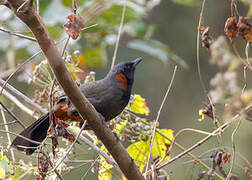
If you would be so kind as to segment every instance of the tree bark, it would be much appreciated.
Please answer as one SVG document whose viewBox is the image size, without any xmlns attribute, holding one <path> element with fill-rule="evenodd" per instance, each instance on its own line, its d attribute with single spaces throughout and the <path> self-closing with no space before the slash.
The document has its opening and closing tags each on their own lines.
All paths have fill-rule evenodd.
<svg viewBox="0 0 252 180">
<path fill-rule="evenodd" d="M 87 120 L 89 125 L 95 133 L 97 137 L 101 140 L 113 157 L 126 177 L 129 179 L 144 179 L 134 161 L 127 152 L 111 131 L 107 126 L 103 124 L 98 114 L 95 109 L 83 95 L 67 70 L 63 62 L 63 60 L 54 42 L 50 36 L 46 27 L 40 17 L 36 12 L 32 0 L 29 1 L 25 0 L 8 0 L 6 6 L 10 8 L 30 29 L 36 38 L 38 43 L 54 73 L 59 83 L 62 87 L 65 92 L 82 117 Z"/>
</svg>

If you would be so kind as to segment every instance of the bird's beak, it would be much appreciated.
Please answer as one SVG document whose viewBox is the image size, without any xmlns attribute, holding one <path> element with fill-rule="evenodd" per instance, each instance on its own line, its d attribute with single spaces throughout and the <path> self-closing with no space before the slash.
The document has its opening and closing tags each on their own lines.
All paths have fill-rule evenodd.
<svg viewBox="0 0 252 180">
<path fill-rule="evenodd" d="M 140 57 L 136 59 L 133 61 L 133 67 L 137 67 L 135 66 L 143 60 L 142 57 Z"/>
</svg>

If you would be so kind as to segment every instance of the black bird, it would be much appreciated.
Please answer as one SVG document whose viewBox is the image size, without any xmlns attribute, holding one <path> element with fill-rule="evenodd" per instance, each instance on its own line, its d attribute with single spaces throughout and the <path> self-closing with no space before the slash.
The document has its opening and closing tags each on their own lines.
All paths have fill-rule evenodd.
<svg viewBox="0 0 252 180">
<path fill-rule="evenodd" d="M 79 87 L 81 91 L 89 101 L 93 105 L 97 111 L 102 116 L 105 121 L 108 121 L 114 118 L 122 112 L 128 103 L 130 98 L 132 87 L 134 80 L 134 76 L 135 68 L 138 63 L 142 61 L 142 58 L 138 58 L 131 62 L 126 62 L 120 63 L 114 66 L 107 75 L 103 79 L 96 81 L 83 84 Z M 28 127 L 19 134 L 34 141 L 42 142 L 46 138 L 50 123 L 49 116 L 49 112 L 41 117 Z M 83 123 L 78 113 L 67 97 L 68 96 L 62 96 L 56 104 L 52 110 L 54 117 L 64 121 L 68 120 L 73 121 L 78 121 Z M 28 141 L 21 137 L 16 137 L 13 141 L 11 146 L 21 151 L 25 151 L 27 155 L 31 155 L 36 149 L 39 144 L 33 143 Z"/>
</svg>

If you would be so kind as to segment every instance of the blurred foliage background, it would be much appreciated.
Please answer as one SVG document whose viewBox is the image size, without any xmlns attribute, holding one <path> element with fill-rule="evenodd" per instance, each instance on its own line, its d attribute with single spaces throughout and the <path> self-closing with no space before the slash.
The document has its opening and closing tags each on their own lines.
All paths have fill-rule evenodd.
<svg viewBox="0 0 252 180">
<path fill-rule="evenodd" d="M 178 64 L 179 68 L 171 91 L 161 113 L 160 122 L 160 127 L 173 129 L 175 133 L 179 130 L 187 127 L 210 131 L 214 130 L 211 118 L 199 123 L 198 111 L 207 100 L 200 85 L 197 72 L 196 55 L 196 44 L 197 28 L 201 5 L 200 1 L 194 0 L 145 0 L 128 0 L 124 26 L 115 63 L 131 60 L 141 56 L 144 60 L 136 71 L 133 93 L 141 94 L 146 100 L 151 113 L 148 119 L 155 119 L 173 71 L 174 65 Z M 109 70 L 114 50 L 114 46 L 119 25 L 124 1 L 116 1 L 116 3 L 108 8 L 105 5 L 99 8 L 107 8 L 86 24 L 86 27 L 97 23 L 96 26 L 83 30 L 77 41 L 71 40 L 67 49 L 66 57 L 78 50 L 79 67 L 84 70 L 84 74 L 91 70 L 96 72 L 96 79 L 102 78 Z M 0 32 L 0 73 L 13 68 L 40 50 L 36 43 Z M 40 4 L 40 13 L 51 35 L 58 42 L 58 47 L 62 48 L 64 44 L 61 40 L 66 37 L 63 26 L 66 22 L 66 18 L 71 12 L 72 2 L 68 0 L 55 1 L 43 0 Z M 212 0 L 206 2 L 204 17 L 204 24 L 211 26 L 211 36 L 215 39 L 224 34 L 224 27 L 226 19 L 230 16 L 230 2 L 226 0 Z M 41 88 L 41 84 L 32 85 L 23 82 L 31 81 L 34 64 L 38 64 L 44 58 L 40 55 L 35 58 L 26 66 L 25 71 L 22 71 L 10 80 L 10 84 L 33 99 L 35 90 Z M 193 179 L 204 169 L 185 157 L 167 167 L 171 179 Z M 252 158 L 251 152 L 252 142 L 251 122 L 243 120 L 235 138 L 236 150 L 251 162 Z M 0 19 L 1 27 L 11 31 L 31 35 L 28 29 L 6 8 L 0 6 Z M 211 52 L 201 47 L 200 53 L 202 78 L 208 89 L 215 88 L 210 86 L 210 81 L 220 69 L 214 64 L 210 64 Z M 185 133 L 178 138 L 178 142 L 188 147 L 204 136 L 193 133 Z M 216 138 L 212 139 L 192 152 L 199 155 L 209 150 L 220 146 Z M 10 103 L 5 98 L 0 97 L 1 101 L 8 105 L 27 125 L 34 120 L 28 116 Z M 87 13 L 87 9 L 94 5 L 96 1 L 90 0 L 80 0 L 78 10 L 81 15 Z M 231 153 L 231 134 L 234 127 L 230 127 L 223 135 L 223 141 L 221 147 L 225 146 Z M 245 17 L 248 13 L 250 8 L 249 3 L 245 1 L 237 3 L 239 14 Z M 234 171 L 242 179 L 246 179 L 242 169 L 244 162 L 241 157 L 237 156 L 237 164 Z M 225 102 L 216 103 L 217 117 L 220 122 L 224 122 L 223 115 Z M 238 85 L 241 89 L 244 85 L 243 76 L 243 67 L 236 67 Z M 80 177 L 88 166 L 84 166 L 83 170 L 77 169 L 66 175 L 66 179 Z M 245 50 L 246 42 L 237 39 L 237 46 L 243 57 Z M 247 71 L 247 89 L 251 89 L 251 71 Z M 210 151 L 204 155 L 205 162 L 210 165 Z M 19 132 L 22 128 L 10 126 L 12 131 Z M 4 137 L 0 140 L 1 144 L 6 144 Z M 87 156 L 94 156 L 94 154 L 81 152 Z M 174 149 L 172 156 L 180 151 Z M 107 6 L 111 1 L 103 1 Z M 88 178 L 96 178 L 92 174 Z M 20 155 L 21 159 L 26 156 Z M 230 47 L 230 53 L 233 53 Z"/>
</svg>

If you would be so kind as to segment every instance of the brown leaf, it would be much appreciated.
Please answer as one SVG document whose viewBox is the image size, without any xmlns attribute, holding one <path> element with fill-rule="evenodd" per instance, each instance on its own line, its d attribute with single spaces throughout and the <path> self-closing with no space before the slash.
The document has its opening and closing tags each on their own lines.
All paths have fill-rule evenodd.
<svg viewBox="0 0 252 180">
<path fill-rule="evenodd" d="M 81 16 L 77 14 L 78 15 L 74 14 L 72 14 L 67 17 L 68 19 L 68 21 L 65 25 L 64 23 L 64 28 L 68 35 L 73 39 L 77 39 L 81 30 L 85 27 L 84 26 L 83 20 Z"/>
<path fill-rule="evenodd" d="M 235 17 L 230 17 L 226 20 L 225 25 L 224 31 L 226 35 L 229 39 L 231 42 L 232 44 L 233 42 L 234 36 L 236 35 L 237 31 L 237 21 Z"/>
<path fill-rule="evenodd" d="M 237 36 L 242 36 L 246 41 L 251 42 L 252 42 L 252 25 L 250 21 L 249 23 L 250 19 L 249 17 L 243 17 L 241 16 L 240 15 L 239 20 L 237 24 Z"/>
</svg>

